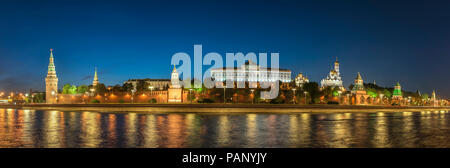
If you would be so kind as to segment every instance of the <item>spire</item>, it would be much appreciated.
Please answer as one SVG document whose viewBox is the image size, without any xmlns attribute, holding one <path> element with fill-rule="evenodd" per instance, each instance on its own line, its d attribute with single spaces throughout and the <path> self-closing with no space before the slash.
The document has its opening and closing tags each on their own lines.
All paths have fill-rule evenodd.
<svg viewBox="0 0 450 168">
<path fill-rule="evenodd" d="M 177 71 L 176 68 L 175 64 L 172 72 L 172 73 Z"/>
<path fill-rule="evenodd" d="M 48 76 L 56 76 L 55 67 L 53 53 L 52 54 L 53 49 L 50 49 L 50 55 L 48 69 Z"/>
<path fill-rule="evenodd" d="M 93 86 L 99 85 L 97 84 L 99 83 L 97 71 L 97 67 L 95 67 L 95 73 L 94 75 Z"/>
<path fill-rule="evenodd" d="M 362 78 L 360 74 L 360 72 L 358 72 L 357 76 L 357 80 L 358 79 L 362 80 Z"/>
<path fill-rule="evenodd" d="M 95 71 L 94 80 L 98 80 L 97 69 L 97 67 L 95 67 Z"/>
<path fill-rule="evenodd" d="M 50 58 L 53 58 L 53 52 L 52 54 L 53 49 L 50 49 Z"/>
</svg>

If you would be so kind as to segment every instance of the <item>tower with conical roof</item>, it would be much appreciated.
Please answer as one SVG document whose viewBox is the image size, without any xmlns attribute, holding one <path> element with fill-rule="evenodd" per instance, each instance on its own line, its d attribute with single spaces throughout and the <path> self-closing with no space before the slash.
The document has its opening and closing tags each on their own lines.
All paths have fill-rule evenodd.
<svg viewBox="0 0 450 168">
<path fill-rule="evenodd" d="M 94 76 L 93 85 L 94 87 L 98 85 L 99 83 L 97 72 L 97 68 L 95 68 L 95 72 Z"/>
<path fill-rule="evenodd" d="M 436 98 L 436 93 L 434 89 L 431 96 L 431 102 L 432 106 L 437 106 L 438 104 L 438 102 Z"/>
<path fill-rule="evenodd" d="M 179 81 L 179 75 L 177 71 L 175 65 L 171 74 L 171 88 L 181 88 Z"/>
<path fill-rule="evenodd" d="M 395 85 L 393 93 L 392 98 L 396 99 L 395 98 L 401 99 L 404 97 L 402 97 L 401 84 L 400 86 L 399 82 L 397 82 L 396 87 Z"/>
<path fill-rule="evenodd" d="M 352 94 L 352 104 L 359 105 L 363 104 L 367 104 L 368 103 L 367 100 L 368 96 L 366 91 L 364 87 L 363 80 L 359 72 L 358 72 L 357 76 L 354 81 L 354 85 L 351 92 Z"/>
<path fill-rule="evenodd" d="M 177 71 L 175 65 L 171 74 L 171 85 L 169 89 L 168 90 L 168 102 L 171 103 L 181 103 L 183 100 L 183 94 L 180 83 L 179 79 L 179 75 Z"/>
<path fill-rule="evenodd" d="M 48 68 L 47 76 L 45 80 L 46 84 L 46 103 L 50 104 L 54 104 L 57 103 L 58 85 L 58 80 L 55 67 L 53 53 L 52 54 L 53 49 L 50 49 L 50 56 Z"/>
</svg>

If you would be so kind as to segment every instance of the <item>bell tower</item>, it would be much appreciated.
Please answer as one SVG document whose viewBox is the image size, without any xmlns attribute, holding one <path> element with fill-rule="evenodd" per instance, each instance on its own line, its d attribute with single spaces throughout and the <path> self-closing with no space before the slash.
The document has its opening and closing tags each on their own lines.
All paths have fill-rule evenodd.
<svg viewBox="0 0 450 168">
<path fill-rule="evenodd" d="M 50 56 L 48 68 L 47 76 L 45 80 L 46 84 L 46 103 L 49 104 L 55 104 L 57 103 L 58 85 L 58 80 L 55 68 L 54 60 L 52 51 L 54 50 L 52 49 L 50 49 Z"/>
<path fill-rule="evenodd" d="M 336 60 L 334 64 L 334 70 L 336 71 L 338 76 L 340 76 L 339 68 L 339 64 L 338 59 L 336 56 Z"/>
</svg>

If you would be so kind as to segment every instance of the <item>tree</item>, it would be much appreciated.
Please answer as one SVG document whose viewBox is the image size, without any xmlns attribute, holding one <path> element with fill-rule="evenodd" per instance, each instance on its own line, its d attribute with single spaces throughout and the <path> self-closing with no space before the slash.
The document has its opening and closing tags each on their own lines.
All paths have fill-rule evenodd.
<svg viewBox="0 0 450 168">
<path fill-rule="evenodd" d="M 121 90 L 123 92 L 131 92 L 132 89 L 134 89 L 133 85 L 130 83 L 124 83 Z"/>
<path fill-rule="evenodd" d="M 429 96 L 427 93 L 423 93 L 425 94 L 422 94 L 422 99 L 427 100 L 428 100 Z"/>
<path fill-rule="evenodd" d="M 80 85 L 79 87 L 78 85 L 77 92 L 78 93 L 83 94 L 89 91 L 89 90 L 88 86 L 84 85 Z"/>
<path fill-rule="evenodd" d="M 63 87 L 62 95 L 63 94 L 68 94 L 71 92 L 69 90 L 71 89 L 71 85 L 69 84 L 65 84 Z"/>
<path fill-rule="evenodd" d="M 383 94 L 384 92 L 384 97 L 389 98 L 391 98 L 392 94 L 393 93 L 388 90 L 389 89 L 384 89 Z"/>
<path fill-rule="evenodd" d="M 136 85 L 136 89 L 138 92 L 143 91 L 149 90 L 148 89 L 148 83 L 142 80 L 139 80 Z"/>
<path fill-rule="evenodd" d="M 95 86 L 95 89 L 96 93 L 103 94 L 107 92 L 107 90 L 106 86 L 102 83 L 98 84 Z"/>
<path fill-rule="evenodd" d="M 318 103 L 318 98 L 320 97 L 320 93 L 319 86 L 317 82 L 311 82 L 303 84 L 303 90 L 307 92 L 307 96 L 311 99 L 308 99 L 313 103 Z"/>
<path fill-rule="evenodd" d="M 77 92 L 77 86 L 75 85 L 71 85 L 73 86 L 70 86 L 69 90 L 69 94 L 76 94 Z"/>
</svg>

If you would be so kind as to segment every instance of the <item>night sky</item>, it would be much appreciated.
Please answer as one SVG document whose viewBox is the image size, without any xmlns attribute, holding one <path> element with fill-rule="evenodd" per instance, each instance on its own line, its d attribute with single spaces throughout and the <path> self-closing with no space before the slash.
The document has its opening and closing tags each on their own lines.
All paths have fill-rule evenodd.
<svg viewBox="0 0 450 168">
<path fill-rule="evenodd" d="M 217 52 L 224 56 L 226 52 L 280 52 L 280 67 L 292 70 L 292 78 L 301 71 L 313 81 L 318 82 L 328 74 L 336 57 L 339 58 L 344 85 L 348 88 L 359 71 L 366 83 L 375 81 L 378 85 L 392 87 L 398 80 L 405 90 L 426 92 L 430 93 L 434 88 L 441 97 L 450 97 L 449 65 L 450 61 L 450 2 L 426 1 L 417 2 L 409 1 L 330 1 L 301 2 L 287 1 L 246 1 L 192 1 L 186 2 L 162 1 L 39 1 L 1 0 L 0 8 L 0 91 L 21 91 L 31 89 L 43 91 L 49 56 L 49 49 L 53 48 L 60 89 L 66 83 L 78 85 L 83 84 L 91 84 L 95 67 L 98 67 L 100 82 L 110 85 L 120 84 L 131 78 L 169 78 L 173 67 L 170 64 L 172 55 L 177 52 L 188 52 L 193 58 L 193 44 L 202 44 L 204 54 L 208 52 Z"/>
</svg>

